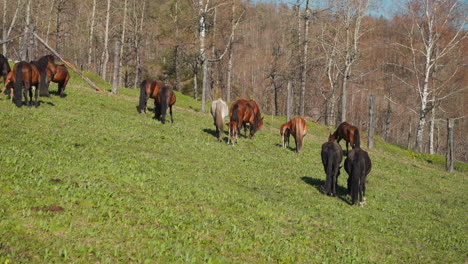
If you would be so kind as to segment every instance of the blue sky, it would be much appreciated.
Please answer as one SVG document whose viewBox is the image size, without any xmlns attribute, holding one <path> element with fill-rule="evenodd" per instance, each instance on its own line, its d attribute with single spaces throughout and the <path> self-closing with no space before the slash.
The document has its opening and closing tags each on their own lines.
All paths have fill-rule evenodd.
<svg viewBox="0 0 468 264">
<path fill-rule="evenodd" d="M 371 0 L 371 4 L 374 6 L 372 11 L 371 9 L 370 14 L 377 16 L 383 15 L 383 16 L 388 18 L 392 16 L 399 8 L 397 3 L 401 3 L 405 0 Z M 269 2 L 286 3 L 291 5 L 296 4 L 296 0 L 253 0 L 254 2 L 258 1 Z M 324 8 L 326 4 L 326 1 L 319 1 L 311 0 L 311 4 L 316 8 Z M 468 1 L 468 0 L 461 0 L 464 2 Z M 303 3 L 306 0 L 302 0 Z"/>
</svg>

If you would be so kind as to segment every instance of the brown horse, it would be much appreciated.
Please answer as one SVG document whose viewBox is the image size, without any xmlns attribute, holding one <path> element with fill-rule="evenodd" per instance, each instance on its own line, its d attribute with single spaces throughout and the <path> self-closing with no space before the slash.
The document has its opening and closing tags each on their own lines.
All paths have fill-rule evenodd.
<svg viewBox="0 0 468 264">
<path fill-rule="evenodd" d="M 249 138 L 252 138 L 257 130 L 261 130 L 263 125 L 263 117 L 262 117 L 258 106 L 255 101 L 251 100 L 239 99 L 233 103 L 231 108 L 230 115 L 230 122 L 234 121 L 236 124 L 237 131 L 239 131 L 241 126 L 244 126 L 244 133 L 246 136 L 246 124 L 249 123 L 250 125 L 250 133 Z"/>
<path fill-rule="evenodd" d="M 7 76 L 4 89 L 3 88 L 2 92 L 9 88 L 10 94 L 10 101 L 14 102 L 18 108 L 23 105 L 22 97 L 24 96 L 26 105 L 30 107 L 32 100 L 33 90 L 35 93 L 35 107 L 39 106 L 38 105 L 38 85 L 40 81 L 40 75 L 38 70 L 36 66 L 24 61 L 22 61 L 14 65 L 13 69 Z M 28 92 L 29 94 L 29 101 L 28 98 Z"/>
<path fill-rule="evenodd" d="M 154 98 L 154 105 L 155 117 L 153 118 L 160 120 L 164 125 L 165 121 L 165 117 L 168 106 L 170 110 L 171 120 L 173 124 L 172 106 L 176 101 L 176 97 L 174 93 L 171 88 L 167 87 L 163 82 L 154 80 L 144 80 L 140 85 L 140 95 L 139 104 L 137 108 L 137 112 L 141 113 L 142 111 L 146 113 L 147 106 L 147 102 L 149 98 Z"/>
<path fill-rule="evenodd" d="M 299 153 L 302 151 L 303 138 L 307 135 L 307 128 L 305 120 L 299 117 L 296 117 L 292 119 L 287 123 L 282 125 L 281 129 L 281 133 L 283 142 L 283 147 L 288 147 L 289 145 L 289 136 L 291 135 L 294 137 L 296 145 L 296 152 Z"/>
<path fill-rule="evenodd" d="M 62 99 L 63 98 L 65 97 L 64 91 L 70 78 L 70 75 L 66 66 L 62 65 L 57 65 L 55 75 L 48 67 L 46 70 L 46 89 L 48 90 L 51 81 L 58 84 L 58 93 Z"/>
<path fill-rule="evenodd" d="M 31 64 L 34 64 L 37 68 L 40 74 L 40 96 L 44 96 L 47 97 L 51 95 L 49 95 L 48 86 L 46 82 L 47 78 L 47 70 L 49 70 L 54 76 L 57 71 L 57 66 L 55 63 L 55 58 L 51 55 L 45 55 L 38 60 L 36 61 L 32 61 Z"/>
<path fill-rule="evenodd" d="M 155 100 L 156 101 L 155 114 L 155 119 L 160 120 L 162 124 L 165 124 L 165 119 L 167 111 L 168 107 L 169 109 L 171 119 L 171 123 L 174 123 L 172 110 L 172 106 L 176 103 L 176 98 L 175 94 L 171 88 L 167 86 L 163 86 L 159 91 L 159 92 Z"/>
<path fill-rule="evenodd" d="M 342 138 L 346 141 L 346 153 L 348 153 L 348 147 L 350 143 L 353 149 L 355 148 L 359 148 L 360 146 L 360 140 L 359 129 L 356 127 L 346 122 L 342 122 L 338 127 L 334 133 L 329 136 L 329 141 L 334 141 L 335 139 L 339 143 Z"/>
</svg>

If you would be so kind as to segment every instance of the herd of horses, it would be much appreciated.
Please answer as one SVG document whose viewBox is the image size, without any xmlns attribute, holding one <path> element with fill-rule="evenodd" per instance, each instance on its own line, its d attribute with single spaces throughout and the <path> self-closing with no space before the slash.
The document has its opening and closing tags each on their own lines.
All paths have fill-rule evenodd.
<svg viewBox="0 0 468 264">
<path fill-rule="evenodd" d="M 371 161 L 367 152 L 360 148 L 360 136 L 358 128 L 346 122 L 342 122 L 338 127 L 334 133 L 329 136 L 328 141 L 322 145 L 321 157 L 326 176 L 326 180 L 324 186 L 324 193 L 332 196 L 336 196 L 337 184 L 344 152 L 339 144 L 343 138 L 346 142 L 346 159 L 344 165 L 345 169 L 348 174 L 348 193 L 351 194 L 351 204 L 355 205 L 358 200 L 361 207 L 365 204 L 366 179 L 371 170 Z M 229 112 L 228 135 L 227 143 L 233 145 L 237 142 L 239 133 L 242 127 L 244 128 L 244 136 L 249 138 L 253 137 L 256 131 L 262 129 L 263 123 L 259 108 L 256 102 L 252 100 L 239 99 L 232 104 Z M 296 144 L 296 153 L 302 152 L 303 142 L 304 138 L 307 134 L 307 128 L 306 121 L 300 117 L 295 117 L 280 127 L 280 132 L 283 148 L 289 148 L 289 139 L 291 135 L 294 139 Z M 228 106 L 222 99 L 218 99 L 212 102 L 211 111 L 218 141 L 222 141 L 224 133 L 223 125 L 224 119 L 228 114 Z M 247 137 L 247 123 L 250 127 L 250 133 Z M 351 144 L 351 150 L 348 149 Z"/>
<path fill-rule="evenodd" d="M 365 204 L 366 178 L 372 169 L 371 161 L 367 152 L 360 148 L 360 135 L 357 127 L 344 122 L 338 126 L 335 132 L 329 136 L 328 141 L 322 145 L 321 156 L 326 178 L 323 191 L 327 195 L 336 196 L 337 183 L 344 152 L 346 156 L 344 167 L 348 175 L 348 192 L 351 196 L 351 204 L 355 205 L 358 200 L 361 207 Z M 34 94 L 34 106 L 38 107 L 38 96 L 49 96 L 49 85 L 51 81 L 58 84 L 58 93 L 61 97 L 65 96 L 64 91 L 70 77 L 67 68 L 62 65 L 57 65 L 52 55 L 43 56 L 39 60 L 29 62 L 23 61 L 17 62 L 11 70 L 6 58 L 0 53 L 0 73 L 3 78 L 4 86 L 2 93 L 10 94 L 10 101 L 20 107 L 24 104 L 30 107 L 33 103 L 33 92 Z M 227 143 L 233 145 L 238 142 L 241 128 L 244 128 L 244 137 L 252 139 L 257 131 L 262 129 L 263 121 L 258 104 L 254 100 L 239 99 L 232 104 L 230 110 L 227 105 L 221 98 L 212 102 L 211 112 L 216 130 L 217 141 L 223 141 L 224 133 L 224 119 L 229 115 Z M 137 108 L 138 113 L 147 112 L 147 102 L 150 98 L 154 99 L 154 118 L 164 124 L 166 120 L 167 109 L 169 109 L 171 122 L 174 123 L 172 107 L 176 102 L 176 97 L 171 87 L 161 81 L 148 79 L 141 82 L 139 101 Z M 283 148 L 289 148 L 289 141 L 290 135 L 295 139 L 297 153 L 302 152 L 304 138 L 307 134 L 307 128 L 306 121 L 300 117 L 295 117 L 280 127 L 280 132 Z M 343 151 L 339 143 L 343 138 L 346 142 L 346 152 Z M 247 124 L 251 132 L 247 136 Z"/>
<path fill-rule="evenodd" d="M 39 104 L 38 99 L 39 95 L 47 97 L 50 95 L 49 90 L 50 82 L 54 82 L 58 84 L 58 93 L 62 98 L 65 97 L 64 91 L 70 78 L 70 75 L 67 69 L 64 65 L 57 65 L 53 56 L 51 55 L 46 55 L 40 58 L 36 61 L 27 62 L 25 61 L 21 61 L 14 64 L 13 69 L 9 66 L 8 60 L 4 55 L 0 54 L 0 73 L 3 79 L 4 85 L 2 89 L 2 94 L 7 93 L 10 97 L 10 101 L 20 108 L 23 105 L 29 106 L 34 105 L 36 108 Z M 34 103 L 33 100 L 33 93 L 34 95 Z"/>
</svg>

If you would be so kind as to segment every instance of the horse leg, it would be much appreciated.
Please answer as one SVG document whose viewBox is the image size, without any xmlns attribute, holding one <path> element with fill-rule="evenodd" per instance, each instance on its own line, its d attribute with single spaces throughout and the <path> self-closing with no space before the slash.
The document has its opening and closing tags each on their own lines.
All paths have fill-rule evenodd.
<svg viewBox="0 0 468 264">
<path fill-rule="evenodd" d="M 170 115 L 171 119 L 171 123 L 174 123 L 172 109 L 172 105 L 170 105 L 169 108 Z"/>
<path fill-rule="evenodd" d="M 30 86 L 25 84 L 24 83 L 23 90 L 23 96 L 25 99 L 26 106 L 30 107 L 28 106 L 30 106 L 28 98 L 28 92 L 30 89 L 29 90 Z"/>
<path fill-rule="evenodd" d="M 35 101 L 34 105 L 37 109 L 38 105 L 38 101 L 39 89 L 34 89 L 34 93 Z"/>
</svg>

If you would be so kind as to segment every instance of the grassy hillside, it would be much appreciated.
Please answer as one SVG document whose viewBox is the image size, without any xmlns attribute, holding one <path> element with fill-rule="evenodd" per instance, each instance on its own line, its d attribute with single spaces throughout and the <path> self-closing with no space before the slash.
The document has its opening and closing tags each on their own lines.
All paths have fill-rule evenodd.
<svg viewBox="0 0 468 264">
<path fill-rule="evenodd" d="M 343 170 L 339 180 L 339 198 L 328 197 L 319 192 L 325 178 L 320 157 L 320 147 L 327 137 L 329 128 L 308 122 L 309 134 L 305 139 L 304 152 L 298 155 L 291 150 L 281 148 L 278 128 L 284 119 L 265 115 L 264 129 L 256 134 L 253 140 L 242 138 L 235 147 L 217 142 L 211 117 L 199 111 L 199 103 L 179 93 L 174 113 L 175 124 L 160 125 L 151 115 L 138 114 L 136 110 L 138 90 L 120 89 L 119 95 L 101 94 L 86 88 L 86 84 L 74 76 L 65 99 L 57 97 L 43 98 L 39 108 L 15 108 L 4 96 L 0 101 L 0 237 L 0 263 L 178 263 L 182 262 L 211 263 L 462 263 L 468 262 L 466 186 L 467 164 L 457 164 L 457 171 L 450 174 L 444 171 L 443 157 L 419 155 L 377 139 L 376 148 L 368 151 L 374 166 L 369 178 L 366 208 L 352 207 L 345 192 L 347 174 Z"/>
</svg>

